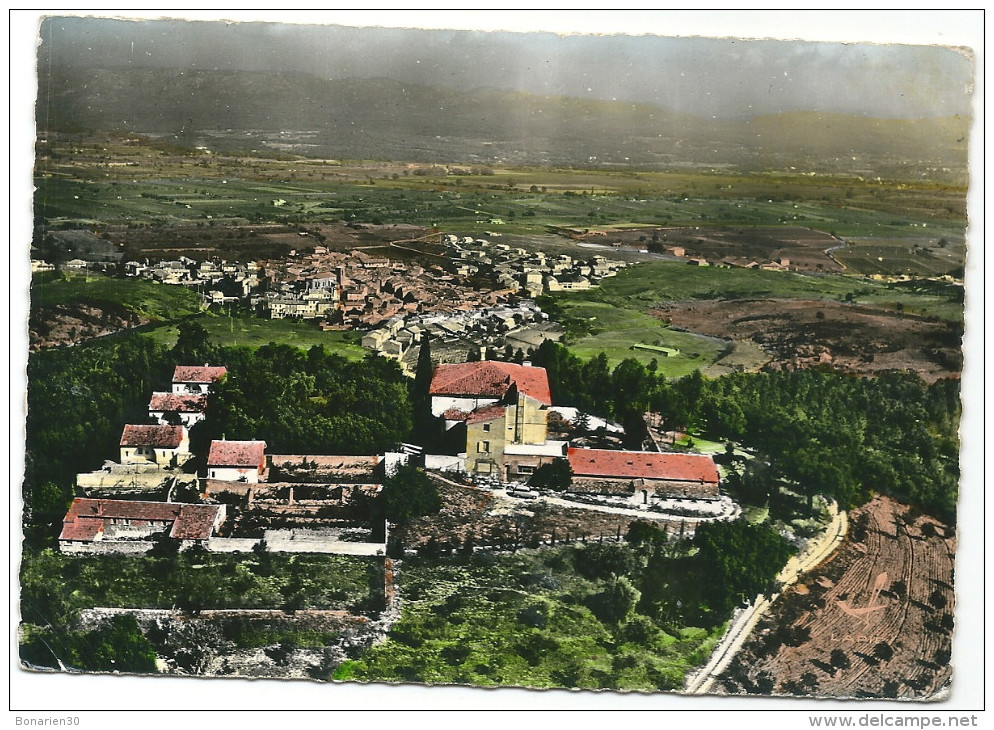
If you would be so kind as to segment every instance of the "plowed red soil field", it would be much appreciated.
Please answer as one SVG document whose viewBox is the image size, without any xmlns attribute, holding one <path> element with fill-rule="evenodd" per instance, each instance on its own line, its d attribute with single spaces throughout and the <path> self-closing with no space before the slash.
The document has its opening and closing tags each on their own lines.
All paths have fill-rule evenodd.
<svg viewBox="0 0 994 730">
<path fill-rule="evenodd" d="M 883 697 L 926 700 L 938 696 L 953 676 L 950 660 L 954 602 L 953 579 L 955 540 L 953 528 L 888 498 L 878 498 L 852 513 L 849 539 L 830 560 L 783 596 L 764 618 L 718 682 L 719 692 L 830 697 Z"/>
</svg>

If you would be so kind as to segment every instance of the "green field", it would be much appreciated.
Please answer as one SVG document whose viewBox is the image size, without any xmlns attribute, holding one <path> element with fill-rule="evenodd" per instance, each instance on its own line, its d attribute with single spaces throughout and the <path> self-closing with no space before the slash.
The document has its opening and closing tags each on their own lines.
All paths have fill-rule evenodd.
<svg viewBox="0 0 994 730">
<path fill-rule="evenodd" d="M 660 302 L 698 299 L 777 298 L 816 299 L 853 302 L 891 308 L 901 304 L 906 311 L 919 313 L 949 321 L 961 322 L 963 318 L 963 287 L 939 282 L 891 283 L 844 275 L 810 275 L 786 272 L 689 266 L 678 262 L 653 262 L 627 268 L 614 277 L 603 280 L 600 287 L 581 292 L 555 294 L 556 300 L 568 309 L 594 302 L 610 305 L 619 309 L 643 313 Z"/>
<path fill-rule="evenodd" d="M 124 143 L 107 137 L 94 144 L 59 142 L 51 144 L 37 166 L 36 218 L 49 225 L 164 224 L 191 220 L 208 226 L 226 221 L 312 223 L 335 220 L 436 225 L 474 235 L 497 229 L 511 233 L 543 233 L 548 226 L 606 229 L 629 226 L 750 226 L 803 225 L 844 237 L 928 234 L 962 236 L 965 226 L 965 188 L 928 181 L 867 180 L 843 175 L 737 173 L 717 170 L 665 171 L 521 167 L 492 169 L 489 174 L 448 174 L 445 167 L 410 166 L 400 162 L 343 162 L 305 159 L 188 154 L 150 142 Z"/>
<path fill-rule="evenodd" d="M 846 201 L 806 200 L 804 188 L 785 200 L 778 194 L 735 197 L 736 185 L 722 187 L 717 195 L 703 195 L 699 187 L 709 176 L 700 174 L 696 183 L 659 180 L 647 173 L 646 190 L 631 193 L 615 187 L 591 186 L 595 193 L 568 190 L 542 193 L 507 187 L 490 190 L 453 184 L 449 178 L 430 188 L 422 182 L 386 181 L 375 184 L 317 180 L 256 180 L 241 178 L 196 180 L 168 179 L 113 181 L 104 184 L 57 178 L 38 178 L 37 214 L 51 225 L 160 224 L 194 221 L 210 225 L 229 220 L 305 223 L 340 220 L 439 226 L 480 234 L 495 229 L 512 233 L 540 233 L 550 226 L 606 229 L 635 226 L 756 226 L 801 225 L 847 237 L 920 235 L 925 225 L 938 236 L 962 235 L 964 224 L 947 213 L 938 219 L 915 209 L 908 216 L 850 205 Z M 773 191 L 781 184 L 772 179 L 767 183 Z M 761 192 L 754 179 L 749 192 Z M 596 177 L 591 173 L 577 173 L 579 178 Z"/>
<path fill-rule="evenodd" d="M 32 308 L 83 301 L 110 302 L 157 322 L 171 322 L 148 330 L 143 333 L 162 345 L 173 347 L 177 337 L 176 321 L 201 312 L 201 298 L 197 293 L 183 287 L 133 279 L 118 279 L 91 274 L 67 276 L 37 283 L 32 286 Z M 308 349 L 314 345 L 322 345 L 327 350 L 353 360 L 360 360 L 370 352 L 360 346 L 361 333 L 352 331 L 322 331 L 314 323 L 295 320 L 269 320 L 246 315 L 226 316 L 205 312 L 196 319 L 207 331 L 211 342 L 217 345 L 257 347 L 274 342 Z"/>
<path fill-rule="evenodd" d="M 617 577 L 596 575 L 582 565 L 584 549 L 568 547 L 525 551 L 512 555 L 478 554 L 464 559 L 427 562 L 419 558 L 405 560 L 402 617 L 393 627 L 386 642 L 373 646 L 337 669 L 334 679 L 370 681 L 470 684 L 480 686 L 517 686 L 650 691 L 679 689 L 687 672 L 706 658 L 723 633 L 724 625 L 711 628 L 660 626 L 648 616 L 634 612 L 619 624 L 596 612 L 595 597 Z M 631 549 L 620 545 L 615 552 L 625 554 Z"/>
<path fill-rule="evenodd" d="M 848 246 L 834 252 L 835 257 L 855 274 L 890 276 L 913 275 L 936 277 L 950 275 L 962 279 L 966 252 L 963 240 L 950 236 L 939 238 L 867 238 L 851 239 Z"/>
<path fill-rule="evenodd" d="M 571 315 L 586 320 L 595 333 L 577 340 L 569 345 L 570 351 L 584 359 L 592 358 L 601 352 L 605 353 L 612 368 L 624 359 L 634 358 L 646 365 L 655 358 L 660 373 L 670 377 L 680 377 L 711 363 L 719 357 L 724 347 L 717 339 L 672 330 L 660 320 L 634 310 L 599 302 L 573 302 L 567 308 Z M 667 357 L 664 353 L 632 349 L 635 342 L 678 349 L 680 353 Z"/>
<path fill-rule="evenodd" d="M 604 351 L 612 368 L 623 359 L 634 358 L 646 365 L 655 358 L 660 373 L 670 377 L 678 377 L 713 363 L 725 354 L 725 343 L 717 339 L 674 330 L 647 312 L 662 302 L 699 299 L 782 298 L 847 301 L 926 315 L 953 322 L 963 322 L 963 287 L 931 280 L 888 283 L 843 275 L 811 275 L 760 270 L 693 267 L 677 262 L 652 262 L 629 267 L 589 291 L 550 294 L 568 317 L 583 321 L 588 333 L 566 342 L 571 352 L 584 359 L 589 359 Z M 678 349 L 679 353 L 671 356 L 631 347 L 637 343 Z"/>
<path fill-rule="evenodd" d="M 46 307 L 83 301 L 108 302 L 119 305 L 130 311 L 153 320 L 170 320 L 199 312 L 201 299 L 199 294 L 179 286 L 171 286 L 142 280 L 113 278 L 92 274 L 65 274 L 61 277 L 33 282 L 31 290 L 32 308 Z"/>
<path fill-rule="evenodd" d="M 361 360 L 370 352 L 359 345 L 362 333 L 351 331 L 334 331 L 324 332 L 311 322 L 295 320 L 271 320 L 242 315 L 230 317 L 221 315 L 206 314 L 197 320 L 205 328 L 212 343 L 221 346 L 243 346 L 255 348 L 274 342 L 308 349 L 315 345 L 322 345 L 328 352 L 344 356 L 351 360 Z M 176 343 L 177 331 L 175 324 L 152 329 L 146 334 L 161 344 L 170 347 Z"/>
</svg>

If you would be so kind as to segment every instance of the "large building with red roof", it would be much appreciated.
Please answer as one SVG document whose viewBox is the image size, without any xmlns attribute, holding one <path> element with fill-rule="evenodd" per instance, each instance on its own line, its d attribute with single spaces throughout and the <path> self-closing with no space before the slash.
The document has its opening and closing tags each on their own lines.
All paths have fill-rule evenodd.
<svg viewBox="0 0 994 730">
<path fill-rule="evenodd" d="M 544 368 L 492 361 L 439 365 L 434 372 L 430 387 L 432 415 L 442 420 L 450 440 L 465 448 L 466 468 L 469 473 L 496 476 L 505 474 L 505 450 L 508 445 L 541 444 L 546 442 L 548 409 L 551 405 L 551 394 L 547 374 Z"/>
<path fill-rule="evenodd" d="M 182 546 L 207 542 L 225 519 L 225 505 L 203 505 L 179 503 L 76 498 L 65 515 L 59 541 L 60 550 L 67 553 L 106 552 L 144 553 L 152 547 L 156 538 L 161 536 L 180 541 Z"/>
<path fill-rule="evenodd" d="M 552 405 L 551 394 L 547 373 L 544 368 L 496 361 L 483 361 L 452 364 L 441 364 L 435 370 L 430 387 L 432 402 L 432 413 L 437 417 L 452 409 L 469 412 L 486 405 L 494 404 L 507 399 L 512 392 L 523 394 L 547 406 Z"/>
<path fill-rule="evenodd" d="M 187 429 L 182 426 L 160 425 L 125 425 L 120 442 L 120 454 L 121 462 L 149 461 L 160 466 L 179 466 L 190 458 L 189 439 Z"/>
<path fill-rule="evenodd" d="M 628 496 L 636 503 L 647 504 L 650 497 L 666 498 L 718 499 L 719 474 L 712 456 L 699 454 L 620 451 L 593 449 L 568 448 L 567 456 L 574 476 L 570 492 L 624 496 Z"/>
<path fill-rule="evenodd" d="M 262 479 L 265 471 L 265 441 L 241 441 L 213 440 L 210 446 L 207 464 L 207 478 L 210 479 L 256 483 Z"/>
</svg>

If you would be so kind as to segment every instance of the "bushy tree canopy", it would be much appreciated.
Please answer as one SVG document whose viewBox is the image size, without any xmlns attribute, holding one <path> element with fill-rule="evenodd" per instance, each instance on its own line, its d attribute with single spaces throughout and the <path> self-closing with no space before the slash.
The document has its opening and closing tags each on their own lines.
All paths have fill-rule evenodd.
<svg viewBox="0 0 994 730">
<path fill-rule="evenodd" d="M 297 348 L 272 343 L 253 351 L 224 350 L 229 376 L 216 387 L 210 403 L 211 417 L 204 422 L 208 432 L 198 436 L 203 439 L 265 440 L 269 451 L 276 453 L 370 454 L 385 450 L 407 437 L 413 423 L 406 379 L 396 362 L 372 356 L 358 363 L 328 353 L 319 345 L 305 352 Z"/>
<path fill-rule="evenodd" d="M 584 362 L 562 345 L 548 340 L 532 353 L 533 362 L 547 370 L 554 402 L 625 422 L 627 430 L 641 429 L 641 415 L 646 409 L 659 413 L 668 427 L 687 430 L 711 439 L 736 442 L 752 448 L 769 467 L 769 477 L 795 483 L 802 494 L 829 496 L 849 508 L 863 503 L 875 492 L 918 504 L 942 518 L 954 520 L 958 480 L 958 428 L 960 409 L 958 382 L 949 380 L 928 384 L 911 372 L 887 372 L 870 379 L 816 370 L 732 374 L 710 380 L 697 371 L 672 382 L 633 359 L 626 359 L 609 372 L 606 359 L 600 356 Z M 630 448 L 639 448 L 640 437 L 633 430 Z"/>
<path fill-rule="evenodd" d="M 537 468 L 530 478 L 528 484 L 535 487 L 551 489 L 558 491 L 566 491 L 572 483 L 573 472 L 568 460 L 564 458 L 556 458 L 551 462 L 542 465 Z"/>
<path fill-rule="evenodd" d="M 751 599 L 757 594 L 765 591 L 794 551 L 791 545 L 774 529 L 766 525 L 752 525 L 742 519 L 732 522 L 713 521 L 700 524 L 695 531 L 694 544 L 697 548 L 697 576 L 702 587 L 702 595 L 709 608 L 720 615 L 726 615 L 738 602 Z"/>
<path fill-rule="evenodd" d="M 408 466 L 402 466 L 397 469 L 396 473 L 385 480 L 382 495 L 385 514 L 391 522 L 401 524 L 419 516 L 437 513 L 443 504 L 433 480 L 419 468 Z"/>
</svg>

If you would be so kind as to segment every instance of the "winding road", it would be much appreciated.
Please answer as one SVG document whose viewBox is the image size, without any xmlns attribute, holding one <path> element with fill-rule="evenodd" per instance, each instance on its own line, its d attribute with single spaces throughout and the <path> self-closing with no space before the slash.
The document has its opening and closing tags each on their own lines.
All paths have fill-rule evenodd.
<svg viewBox="0 0 994 730">
<path fill-rule="evenodd" d="M 802 575 L 814 569 L 828 558 L 843 542 L 848 532 L 848 517 L 846 511 L 839 511 L 834 501 L 829 507 L 834 516 L 822 534 L 810 541 L 803 553 L 791 557 L 775 579 L 782 587 L 780 592 L 768 597 L 759 594 L 750 606 L 737 612 L 723 637 L 701 669 L 688 677 L 683 692 L 689 694 L 707 694 L 713 686 L 716 679 L 727 667 L 763 615 L 786 588 L 798 581 Z"/>
</svg>

